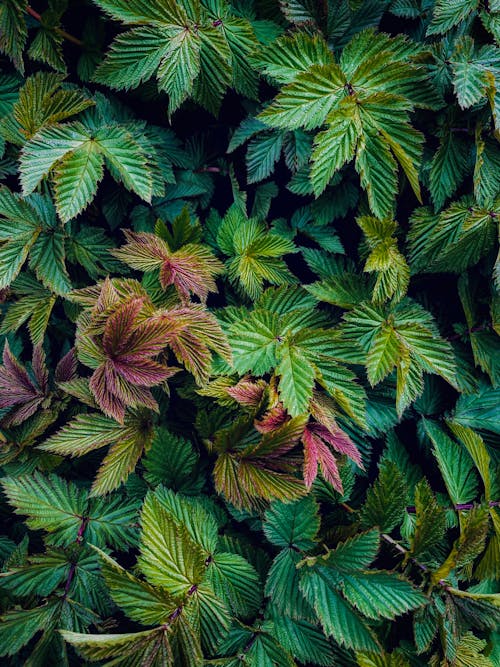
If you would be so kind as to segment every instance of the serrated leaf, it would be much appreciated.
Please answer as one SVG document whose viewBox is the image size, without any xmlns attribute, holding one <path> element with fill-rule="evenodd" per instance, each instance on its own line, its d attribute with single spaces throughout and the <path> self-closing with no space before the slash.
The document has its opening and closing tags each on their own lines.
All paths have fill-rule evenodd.
<svg viewBox="0 0 500 667">
<path fill-rule="evenodd" d="M 205 568 L 205 557 L 203 551 L 189 536 L 186 529 L 174 521 L 172 516 L 165 510 L 153 494 L 148 494 L 142 509 L 141 522 L 142 527 L 140 553 L 138 564 L 141 571 L 150 583 L 161 587 L 174 597 L 181 597 L 187 594 L 191 587 L 199 585 L 203 579 Z"/>
<path fill-rule="evenodd" d="M 280 377 L 278 388 L 281 400 L 292 417 L 298 416 L 308 411 L 309 402 L 311 398 L 314 385 L 315 373 L 313 365 L 308 361 L 299 348 L 289 344 L 285 349 L 282 349 L 280 353 L 281 359 L 276 369 L 277 373 Z"/>
<path fill-rule="evenodd" d="M 367 493 L 366 501 L 361 512 L 361 525 L 365 528 L 376 525 L 383 533 L 390 533 L 394 528 L 402 523 L 405 515 L 408 490 L 404 479 L 395 464 L 389 461 L 385 461 L 380 465 L 378 478 L 370 488 Z"/>
<path fill-rule="evenodd" d="M 377 650 L 377 640 L 369 628 L 352 608 L 339 594 L 332 583 L 325 568 L 313 569 L 306 568 L 301 571 L 300 588 L 306 599 L 315 610 L 326 635 L 332 637 L 341 645 L 357 650 Z"/>
<path fill-rule="evenodd" d="M 472 459 L 465 447 L 459 445 L 449 438 L 437 424 L 426 419 L 423 423 L 426 432 L 433 444 L 433 450 L 450 497 L 454 504 L 468 503 L 476 498 L 478 490 L 477 480 Z"/>
<path fill-rule="evenodd" d="M 58 165 L 55 174 L 55 181 L 56 203 L 59 215 L 62 221 L 66 222 L 82 211 L 94 198 L 99 183 L 103 177 L 103 157 L 96 150 L 95 144 L 89 141 L 76 150 L 65 155 Z"/>
<path fill-rule="evenodd" d="M 278 546 L 300 549 L 308 549 L 314 541 L 319 527 L 319 518 L 317 514 L 317 505 L 312 498 L 308 497 L 291 503 L 274 502 L 265 513 L 265 521 L 263 527 L 264 533 L 269 541 Z"/>
<path fill-rule="evenodd" d="M 86 505 L 86 494 L 80 490 L 72 483 L 66 481 L 55 475 L 45 477 L 40 473 L 36 472 L 32 475 L 15 478 L 3 478 L 2 485 L 5 493 L 16 514 L 21 514 L 27 516 L 26 524 L 33 529 L 44 529 L 52 534 L 52 542 L 57 545 L 66 545 L 76 540 Z"/>
<path fill-rule="evenodd" d="M 443 540 L 446 530 L 446 518 L 444 509 L 440 506 L 431 490 L 426 479 L 419 481 L 415 489 L 415 505 L 416 519 L 414 531 L 410 538 L 410 552 L 411 556 L 418 560 L 425 563 L 430 561 L 435 563 L 436 555 L 436 548 L 442 545 Z"/>
</svg>

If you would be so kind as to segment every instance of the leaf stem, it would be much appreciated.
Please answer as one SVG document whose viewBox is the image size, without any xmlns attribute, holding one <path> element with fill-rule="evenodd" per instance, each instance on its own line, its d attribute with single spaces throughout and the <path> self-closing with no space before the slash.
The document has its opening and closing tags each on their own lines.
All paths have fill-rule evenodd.
<svg viewBox="0 0 500 667">
<path fill-rule="evenodd" d="M 84 47 L 84 42 L 81 40 L 75 37 L 61 28 L 55 27 L 55 32 L 68 41 L 80 47 Z M 41 23 L 42 23 L 42 16 L 32 8 L 28 5 L 26 9 L 27 13 Z"/>
<path fill-rule="evenodd" d="M 459 503 L 461 504 L 456 504 L 451 508 L 447 509 L 453 509 L 456 511 L 466 510 L 470 510 L 474 508 L 474 503 Z M 407 512 L 413 514 L 417 512 L 415 506 L 407 506 L 406 509 Z M 500 506 L 500 501 L 489 501 L 488 506 L 491 507 L 496 507 Z"/>
<path fill-rule="evenodd" d="M 67 598 L 76 570 L 76 563 L 71 563 L 71 564 L 65 586 L 64 598 Z M 88 523 L 88 517 L 82 516 L 81 521 L 75 541 L 79 545 L 83 540 L 84 533 Z"/>
</svg>

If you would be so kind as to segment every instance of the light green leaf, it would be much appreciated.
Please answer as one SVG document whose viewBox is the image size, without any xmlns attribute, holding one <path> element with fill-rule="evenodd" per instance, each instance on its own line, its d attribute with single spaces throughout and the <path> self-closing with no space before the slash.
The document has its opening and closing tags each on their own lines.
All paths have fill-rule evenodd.
<svg viewBox="0 0 500 667">
<path fill-rule="evenodd" d="M 88 141 L 75 151 L 66 154 L 58 164 L 54 175 L 56 204 L 61 221 L 66 222 L 80 213 L 94 198 L 99 183 L 103 177 L 103 156 L 97 152 L 98 148 L 94 141 Z"/>
<path fill-rule="evenodd" d="M 306 129 L 315 129 L 324 123 L 328 115 L 345 95 L 344 86 L 346 82 L 345 76 L 337 65 L 332 63 L 327 65 L 315 64 L 306 71 L 301 73 L 290 83 L 283 87 L 273 103 L 260 114 L 259 118 L 270 126 L 288 130 L 302 127 Z"/>
<path fill-rule="evenodd" d="M 141 524 L 142 528 L 140 552 L 138 563 L 140 569 L 150 583 L 161 587 L 174 597 L 184 597 L 193 586 L 197 586 L 201 583 L 205 573 L 205 556 L 202 548 L 191 539 L 186 529 L 175 521 L 173 516 L 167 512 L 154 495 L 150 493 L 146 498 L 141 515 Z"/>
<path fill-rule="evenodd" d="M 280 376 L 278 390 L 283 404 L 292 417 L 298 416 L 308 411 L 309 405 L 314 385 L 315 375 L 315 371 L 313 366 L 306 358 L 300 349 L 292 344 L 284 344 L 279 353 L 281 358 L 275 372 Z"/>
<path fill-rule="evenodd" d="M 78 122 L 61 125 L 56 125 L 45 128 L 36 133 L 26 144 L 22 150 L 20 162 L 21 185 L 25 196 L 33 192 L 42 179 L 48 174 L 55 164 L 65 156 L 68 152 L 76 150 L 91 138 L 85 127 Z"/>
</svg>

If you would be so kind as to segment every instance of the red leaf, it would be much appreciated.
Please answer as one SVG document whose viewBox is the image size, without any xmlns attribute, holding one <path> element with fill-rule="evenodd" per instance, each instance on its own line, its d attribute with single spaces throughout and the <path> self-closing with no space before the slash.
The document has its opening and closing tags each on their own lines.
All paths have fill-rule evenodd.
<svg viewBox="0 0 500 667">
<path fill-rule="evenodd" d="M 310 430 L 320 437 L 338 452 L 346 455 L 351 459 L 362 469 L 364 469 L 360 452 L 349 436 L 336 425 L 331 425 L 330 429 L 320 424 L 310 424 L 309 426 Z"/>
<path fill-rule="evenodd" d="M 311 428 L 309 424 L 304 431 L 302 440 L 304 447 L 304 482 L 309 489 L 316 478 L 319 464 L 324 479 L 330 483 L 339 493 L 343 493 L 343 488 L 336 460 L 333 454 L 329 448 L 315 432 Z"/>
</svg>

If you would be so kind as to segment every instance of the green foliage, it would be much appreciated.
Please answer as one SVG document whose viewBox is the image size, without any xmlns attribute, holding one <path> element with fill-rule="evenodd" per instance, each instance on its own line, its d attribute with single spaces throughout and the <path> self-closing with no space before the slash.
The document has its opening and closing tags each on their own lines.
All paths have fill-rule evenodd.
<svg viewBox="0 0 500 667">
<path fill-rule="evenodd" d="M 494 0 L 108 0 L 0 1 L 0 324 L 0 653 L 2 666 L 245 667 L 493 667 L 499 663 L 500 501 L 499 465 L 500 203 L 500 2 Z"/>
</svg>

